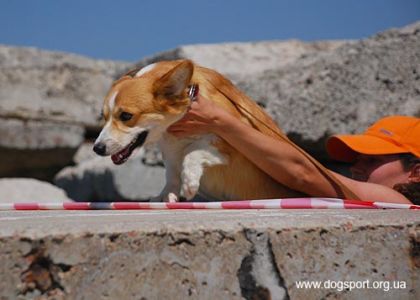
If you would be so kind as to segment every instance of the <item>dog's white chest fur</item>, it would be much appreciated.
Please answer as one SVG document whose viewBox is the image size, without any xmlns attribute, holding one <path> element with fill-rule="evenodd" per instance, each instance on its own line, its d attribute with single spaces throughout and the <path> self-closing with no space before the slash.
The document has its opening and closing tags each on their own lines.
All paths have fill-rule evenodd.
<svg viewBox="0 0 420 300">
<path fill-rule="evenodd" d="M 178 201 L 180 197 L 184 197 L 188 200 L 192 199 L 198 192 L 200 187 L 200 181 L 206 167 L 210 167 L 227 163 L 227 158 L 221 154 L 218 150 L 212 143 L 218 138 L 213 135 L 200 136 L 199 138 L 181 139 L 175 137 L 169 134 L 165 133 L 159 143 L 162 152 L 166 170 L 166 184 L 162 192 L 155 200 L 160 201 L 167 201 L 171 202 Z"/>
</svg>

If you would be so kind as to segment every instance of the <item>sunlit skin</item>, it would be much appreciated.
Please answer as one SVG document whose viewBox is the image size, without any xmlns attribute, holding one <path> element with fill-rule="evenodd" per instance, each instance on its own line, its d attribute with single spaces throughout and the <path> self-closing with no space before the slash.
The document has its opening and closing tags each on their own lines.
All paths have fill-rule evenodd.
<svg viewBox="0 0 420 300">
<path fill-rule="evenodd" d="M 334 197 L 340 197 L 337 191 L 323 175 L 297 151 L 287 143 L 267 136 L 232 117 L 225 111 L 199 94 L 197 101 L 192 104 L 184 118 L 169 127 L 167 131 L 178 137 L 184 137 L 196 134 L 214 133 L 222 138 L 265 172 L 280 183 L 311 196 Z M 399 203 L 411 203 L 405 196 L 392 189 L 395 183 L 406 183 L 410 177 L 409 172 L 404 172 L 402 165 L 398 159 L 398 155 L 384 156 L 380 155 L 374 158 L 361 156 L 352 169 L 355 179 L 352 179 L 331 171 L 342 183 L 352 189 L 360 199 L 368 201 L 375 201 Z M 420 175 L 414 177 L 419 181 Z"/>
<path fill-rule="evenodd" d="M 392 188 L 395 184 L 408 182 L 409 176 L 409 172 L 405 171 L 398 155 L 370 155 L 360 154 L 351 168 L 352 178 L 356 180 L 361 181 L 379 184 Z"/>
</svg>

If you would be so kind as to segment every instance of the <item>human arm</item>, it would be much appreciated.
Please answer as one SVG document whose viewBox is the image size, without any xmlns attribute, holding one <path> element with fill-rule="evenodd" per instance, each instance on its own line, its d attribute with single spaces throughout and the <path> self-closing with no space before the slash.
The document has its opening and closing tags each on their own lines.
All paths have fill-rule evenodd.
<svg viewBox="0 0 420 300">
<path fill-rule="evenodd" d="M 191 104 L 191 107 L 184 118 L 168 128 L 169 132 L 179 137 L 195 134 L 213 133 L 219 136 L 240 152 L 261 169 L 277 181 L 295 190 L 302 192 L 311 196 L 340 197 L 339 191 L 334 186 L 320 171 L 320 170 L 301 153 L 288 143 L 265 135 L 241 121 L 205 98 L 199 96 L 197 100 Z M 384 186 L 356 181 L 337 174 L 335 174 L 343 184 L 352 189 L 359 197 L 372 201 L 384 201 L 404 203 L 410 203 L 404 196 L 393 190 Z"/>
<path fill-rule="evenodd" d="M 340 181 L 358 195 L 362 200 L 369 201 L 387 202 L 392 203 L 398 203 L 411 204 L 413 203 L 403 195 L 395 190 L 391 188 L 378 184 L 354 180 L 337 173 L 332 172 L 336 177 Z"/>
</svg>

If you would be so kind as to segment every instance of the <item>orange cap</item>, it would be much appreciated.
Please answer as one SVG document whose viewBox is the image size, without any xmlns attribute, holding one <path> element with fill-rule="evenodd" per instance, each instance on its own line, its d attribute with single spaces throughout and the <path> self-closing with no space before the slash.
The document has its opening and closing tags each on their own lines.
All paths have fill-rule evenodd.
<svg viewBox="0 0 420 300">
<path fill-rule="evenodd" d="M 411 153 L 420 158 L 420 118 L 405 116 L 390 116 L 379 120 L 365 131 L 362 135 L 336 135 L 329 138 L 326 145 L 327 151 L 331 158 L 341 161 L 348 162 L 354 161 L 358 154 L 379 155 L 406 153 Z"/>
</svg>

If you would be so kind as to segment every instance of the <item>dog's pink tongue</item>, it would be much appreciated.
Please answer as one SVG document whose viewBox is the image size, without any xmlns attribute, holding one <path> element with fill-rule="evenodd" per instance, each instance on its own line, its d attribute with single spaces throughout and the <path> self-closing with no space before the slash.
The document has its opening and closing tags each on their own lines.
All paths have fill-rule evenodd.
<svg viewBox="0 0 420 300">
<path fill-rule="evenodd" d="M 114 164 L 120 164 L 124 162 L 126 158 L 130 155 L 130 151 L 129 147 L 126 147 L 126 148 L 119 152 L 111 156 L 111 158 Z"/>
<path fill-rule="evenodd" d="M 118 154 L 115 154 L 111 156 L 111 158 L 114 164 L 118 164 L 120 161 Z"/>
</svg>

